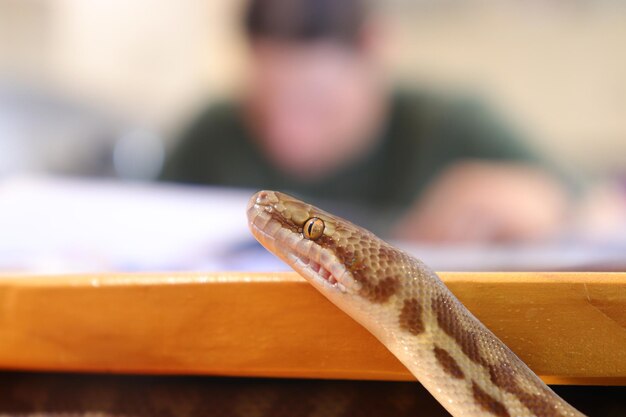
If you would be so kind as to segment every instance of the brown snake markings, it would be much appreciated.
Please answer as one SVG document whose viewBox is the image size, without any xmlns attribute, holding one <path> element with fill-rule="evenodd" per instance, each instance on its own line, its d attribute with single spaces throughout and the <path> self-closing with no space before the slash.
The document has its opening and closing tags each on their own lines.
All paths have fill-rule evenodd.
<svg viewBox="0 0 626 417">
<path fill-rule="evenodd" d="M 372 302 L 380 304 L 385 302 L 399 290 L 400 286 L 400 278 L 392 275 L 383 278 L 374 283 L 368 279 L 368 275 L 372 274 L 370 266 L 366 265 L 356 253 L 349 250 L 340 245 L 337 245 L 331 237 L 324 235 L 316 241 L 321 247 L 331 249 L 340 262 L 344 264 L 355 280 L 361 284 L 360 295 Z M 380 251 L 384 251 L 381 247 Z"/>
<path fill-rule="evenodd" d="M 488 363 L 481 355 L 477 337 L 474 333 L 468 331 L 462 327 L 460 318 L 455 310 L 450 308 L 453 301 L 441 295 L 433 300 L 433 308 L 436 312 L 438 324 L 443 331 L 455 340 L 465 354 L 474 362 L 487 368 L 490 375 L 490 379 L 496 386 L 513 395 L 529 410 L 539 417 L 559 417 L 563 415 L 555 409 L 555 404 L 549 399 L 537 394 L 528 393 L 518 385 L 514 371 L 506 363 L 495 365 Z M 511 360 L 518 360 L 513 354 L 507 353 Z M 544 387 L 536 386 L 543 393 L 547 393 Z"/>
<path fill-rule="evenodd" d="M 455 340 L 464 352 L 473 362 L 485 366 L 489 365 L 481 355 L 477 338 L 475 334 L 464 329 L 461 324 L 460 318 L 455 310 L 451 309 L 453 301 L 442 295 L 440 295 L 433 300 L 433 308 L 436 314 L 439 327 L 447 334 Z"/>
<path fill-rule="evenodd" d="M 464 379 L 465 375 L 460 367 L 453 357 L 444 349 L 437 346 L 435 346 L 433 350 L 435 357 L 444 371 L 453 377 L 457 379 Z"/>
<path fill-rule="evenodd" d="M 420 335 L 425 329 L 422 317 L 423 309 L 418 300 L 414 298 L 405 300 L 399 316 L 399 324 L 401 328 L 414 335 Z"/>
<path fill-rule="evenodd" d="M 475 400 L 484 410 L 489 412 L 499 417 L 511 417 L 505 406 L 501 403 L 493 398 L 479 387 L 474 381 L 472 384 L 472 390 L 473 396 Z"/>
</svg>

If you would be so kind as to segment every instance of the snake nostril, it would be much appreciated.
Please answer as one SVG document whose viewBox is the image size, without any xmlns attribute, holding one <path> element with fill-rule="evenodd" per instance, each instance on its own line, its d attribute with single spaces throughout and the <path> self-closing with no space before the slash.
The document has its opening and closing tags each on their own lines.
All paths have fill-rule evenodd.
<svg viewBox="0 0 626 417">
<path fill-rule="evenodd" d="M 261 191 L 259 192 L 258 192 L 255 200 L 257 204 L 264 205 L 266 205 L 268 202 L 268 192 L 266 191 Z"/>
<path fill-rule="evenodd" d="M 254 199 L 255 203 L 264 206 L 269 206 L 278 202 L 278 197 L 277 197 L 275 192 L 265 190 L 263 191 L 259 191 Z"/>
</svg>

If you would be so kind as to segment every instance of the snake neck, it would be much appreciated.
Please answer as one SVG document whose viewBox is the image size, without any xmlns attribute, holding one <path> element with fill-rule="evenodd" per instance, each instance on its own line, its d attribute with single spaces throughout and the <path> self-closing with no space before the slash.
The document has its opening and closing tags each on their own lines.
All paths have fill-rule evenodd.
<svg viewBox="0 0 626 417">
<path fill-rule="evenodd" d="M 434 272 L 422 263 L 406 255 L 400 254 L 403 275 L 401 283 L 384 302 L 367 301 L 369 308 L 338 305 L 347 311 L 386 345 L 389 349 L 439 401 L 454 417 L 480 416 L 511 417 L 570 417 L 583 415 L 563 400 L 547 386 L 502 342 L 477 319 L 467 309 L 449 290 Z"/>
</svg>

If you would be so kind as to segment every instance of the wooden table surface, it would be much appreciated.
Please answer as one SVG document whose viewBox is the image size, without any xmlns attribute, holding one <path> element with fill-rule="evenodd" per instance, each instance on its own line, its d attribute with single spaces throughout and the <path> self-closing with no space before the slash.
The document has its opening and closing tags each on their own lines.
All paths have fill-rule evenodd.
<svg viewBox="0 0 626 417">
<path fill-rule="evenodd" d="M 198 274 L 169 273 L 165 274 L 101 274 L 66 276 L 0 276 L 0 368 L 5 369 L 162 374 L 199 374 L 245 376 L 409 380 L 412 376 L 380 343 L 295 274 L 206 273 Z M 467 307 L 549 383 L 588 384 L 626 384 L 626 273 L 442 273 L 441 277 Z"/>
</svg>

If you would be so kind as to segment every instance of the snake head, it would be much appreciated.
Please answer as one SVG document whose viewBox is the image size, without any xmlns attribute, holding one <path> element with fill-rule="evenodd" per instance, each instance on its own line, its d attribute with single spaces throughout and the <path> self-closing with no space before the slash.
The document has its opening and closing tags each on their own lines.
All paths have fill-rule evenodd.
<svg viewBox="0 0 626 417">
<path fill-rule="evenodd" d="M 260 191 L 251 198 L 247 210 L 249 226 L 253 234 L 262 245 L 285 262 L 327 296 L 338 295 L 357 295 L 375 303 L 383 303 L 394 294 L 399 284 L 398 257 L 401 253 L 368 231 L 318 208 L 282 193 L 271 191 Z"/>
</svg>

